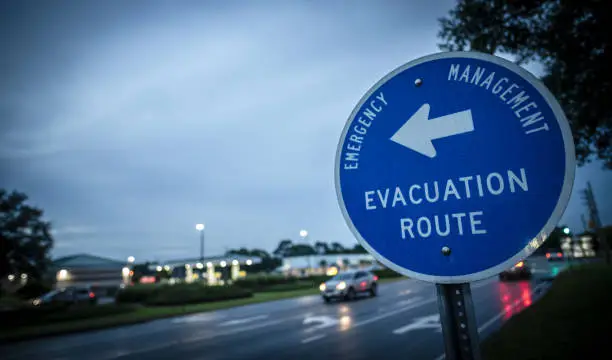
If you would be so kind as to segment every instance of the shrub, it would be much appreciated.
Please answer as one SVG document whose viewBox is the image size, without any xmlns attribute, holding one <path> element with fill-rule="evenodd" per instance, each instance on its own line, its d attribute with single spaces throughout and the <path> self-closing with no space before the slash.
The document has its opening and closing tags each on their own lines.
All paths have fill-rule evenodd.
<svg viewBox="0 0 612 360">
<path fill-rule="evenodd" d="M 237 280 L 234 284 L 239 287 L 252 290 L 253 291 L 259 291 L 274 285 L 287 284 L 297 283 L 299 278 L 293 277 L 289 277 L 274 275 L 271 276 L 259 276 L 249 277 Z"/>
<path fill-rule="evenodd" d="M 232 299 L 243 298 L 252 296 L 252 292 L 245 288 L 234 286 L 207 286 L 200 283 L 166 285 L 137 285 L 121 290 L 117 295 L 116 299 L 117 303 L 140 303 L 153 306 L 191 304 L 196 303 L 218 301 Z"/>
<path fill-rule="evenodd" d="M 119 290 L 115 298 L 117 303 L 143 303 L 150 298 L 164 287 L 170 285 L 144 284 L 132 286 Z"/>
<path fill-rule="evenodd" d="M 318 284 L 311 281 L 300 281 L 300 282 L 281 284 L 270 285 L 270 286 L 261 289 L 260 292 L 276 292 L 289 291 L 307 289 L 313 289 L 317 288 Z"/>
<path fill-rule="evenodd" d="M 21 299 L 11 295 L 6 295 L 0 296 L 0 310 L 8 310 L 17 309 L 25 306 L 25 302 Z"/>
<path fill-rule="evenodd" d="M 55 322 L 61 322 L 107 316 L 134 311 L 134 307 L 128 306 L 120 306 L 113 304 L 94 306 L 89 305 L 73 306 L 62 305 L 58 304 L 38 307 L 29 306 L 7 311 L 0 312 L 1 319 L 0 326 L 6 329 L 18 326 L 29 326 L 40 325 Z"/>
<path fill-rule="evenodd" d="M 307 278 L 307 280 L 309 280 L 318 285 L 319 284 L 324 282 L 330 279 L 331 277 L 332 276 L 322 275 L 315 275 Z"/>
<path fill-rule="evenodd" d="M 163 286 L 144 301 L 146 305 L 155 306 L 179 305 L 218 301 L 243 298 L 252 297 L 252 292 L 243 288 L 235 286 L 207 286 L 200 284 L 180 284 L 172 286 Z"/>
<path fill-rule="evenodd" d="M 38 297 L 50 291 L 51 291 L 51 286 L 48 285 L 39 281 L 29 281 L 22 287 L 17 290 L 16 293 L 20 298 L 26 299 L 30 299 Z"/>
</svg>

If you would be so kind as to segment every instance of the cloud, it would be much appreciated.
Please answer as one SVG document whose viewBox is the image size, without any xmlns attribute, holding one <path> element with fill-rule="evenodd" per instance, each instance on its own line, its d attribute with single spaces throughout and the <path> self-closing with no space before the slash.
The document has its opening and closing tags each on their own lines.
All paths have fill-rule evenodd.
<svg viewBox="0 0 612 360">
<path fill-rule="evenodd" d="M 56 236 L 73 235 L 77 235 L 92 234 L 96 232 L 95 228 L 84 226 L 66 226 L 58 228 L 53 228 L 51 231 L 52 235 Z"/>
<path fill-rule="evenodd" d="M 350 112 L 365 91 L 390 70 L 411 59 L 436 51 L 437 18 L 443 15 L 455 2 L 377 2 L 333 3 L 273 1 L 247 4 L 187 2 L 169 4 L 134 1 L 120 6 L 109 3 L 80 3 L 66 8 L 46 7 L 43 16 L 26 5 L 0 26 L 0 33 L 11 33 L 13 40 L 0 45 L 9 66 L 0 70 L 4 82 L 0 92 L 0 116 L 7 119 L 0 134 L 0 164 L 6 185 L 26 192 L 56 225 L 56 252 L 83 251 L 121 259 L 129 254 L 141 259 L 191 256 L 199 251 L 199 238 L 193 224 L 206 221 L 206 253 L 213 255 L 238 246 L 273 249 L 281 238 L 298 238 L 299 229 L 308 228 L 312 239 L 355 243 L 338 210 L 333 181 L 333 163 L 338 137 Z"/>
</svg>

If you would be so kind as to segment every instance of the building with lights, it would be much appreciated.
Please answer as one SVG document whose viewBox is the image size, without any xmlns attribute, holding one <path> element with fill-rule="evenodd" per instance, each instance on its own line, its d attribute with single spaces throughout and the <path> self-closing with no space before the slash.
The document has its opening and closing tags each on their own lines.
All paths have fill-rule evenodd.
<svg viewBox="0 0 612 360">
<path fill-rule="evenodd" d="M 160 263 L 149 263 L 149 272 L 140 278 L 140 283 L 148 283 L 166 281 L 170 283 L 203 281 L 211 285 L 221 285 L 245 276 L 250 266 L 261 263 L 260 257 L 249 257 L 238 255 L 205 257 L 202 262 L 199 258 L 170 260 Z M 130 261 L 128 257 L 128 262 L 115 260 L 87 254 L 76 254 L 55 259 L 51 268 L 51 275 L 55 281 L 54 288 L 61 288 L 69 286 L 90 286 L 98 288 L 115 288 L 132 283 L 134 260 Z"/>
<path fill-rule="evenodd" d="M 55 281 L 54 288 L 61 288 L 69 286 L 90 286 L 100 288 L 116 288 L 120 286 L 124 283 L 124 275 L 126 267 L 126 262 L 87 254 L 76 254 L 55 259 L 52 263 L 51 269 L 51 274 Z"/>
<path fill-rule="evenodd" d="M 321 275 L 324 274 L 332 276 L 343 270 L 360 268 L 363 269 L 379 269 L 383 267 L 375 260 L 373 256 L 367 253 L 360 254 L 350 253 L 344 254 L 319 254 L 285 257 L 284 256 L 282 266 L 276 270 L 288 276 L 305 276 L 311 274 Z"/>
<path fill-rule="evenodd" d="M 596 256 L 596 252 L 598 248 L 598 242 L 595 235 L 591 233 L 585 232 L 586 233 L 579 234 L 572 237 L 571 236 L 567 236 L 561 239 L 561 247 L 565 255 L 570 257 L 577 258 L 588 258 Z"/>
<path fill-rule="evenodd" d="M 169 260 L 162 263 L 151 263 L 148 270 L 164 273 L 168 276 L 157 276 L 157 278 L 167 278 L 168 283 L 203 281 L 210 285 L 222 285 L 246 276 L 250 266 L 261 263 L 261 258 L 258 257 L 237 255 L 222 256 L 204 257 L 204 259 L 196 258 Z"/>
</svg>

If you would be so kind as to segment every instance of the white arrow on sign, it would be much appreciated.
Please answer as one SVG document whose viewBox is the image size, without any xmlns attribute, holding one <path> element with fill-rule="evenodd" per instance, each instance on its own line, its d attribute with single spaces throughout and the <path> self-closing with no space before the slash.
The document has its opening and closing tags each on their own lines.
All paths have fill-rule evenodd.
<svg viewBox="0 0 612 360">
<path fill-rule="evenodd" d="M 313 316 L 311 317 L 307 317 L 303 320 L 303 324 L 306 325 L 316 323 L 318 323 L 318 325 L 309 328 L 304 331 L 306 332 L 310 332 L 321 329 L 337 325 L 341 322 L 336 319 L 332 318 L 328 316 Z"/>
<path fill-rule="evenodd" d="M 440 322 L 440 318 L 439 314 L 433 314 L 428 316 L 422 317 L 416 319 L 410 324 L 399 328 L 393 331 L 394 334 L 401 334 L 405 333 L 409 331 L 423 329 L 435 329 L 439 332 L 443 331 L 442 330 Z"/>
<path fill-rule="evenodd" d="M 424 104 L 410 118 L 391 138 L 392 141 L 431 158 L 436 157 L 436 150 L 431 140 L 433 140 L 465 133 L 474 131 L 474 125 L 470 109 L 429 120 L 430 104 Z"/>
</svg>

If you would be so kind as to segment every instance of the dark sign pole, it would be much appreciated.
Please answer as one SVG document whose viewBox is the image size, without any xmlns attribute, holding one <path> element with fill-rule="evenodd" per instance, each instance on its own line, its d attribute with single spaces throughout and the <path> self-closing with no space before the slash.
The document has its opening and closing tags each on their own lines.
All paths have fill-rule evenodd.
<svg viewBox="0 0 612 360">
<path fill-rule="evenodd" d="M 440 317 L 442 327 L 445 346 L 446 360 L 480 360 L 481 358 L 479 343 L 479 339 L 474 307 L 469 283 L 464 283 L 460 284 L 436 284 Z"/>
</svg>

